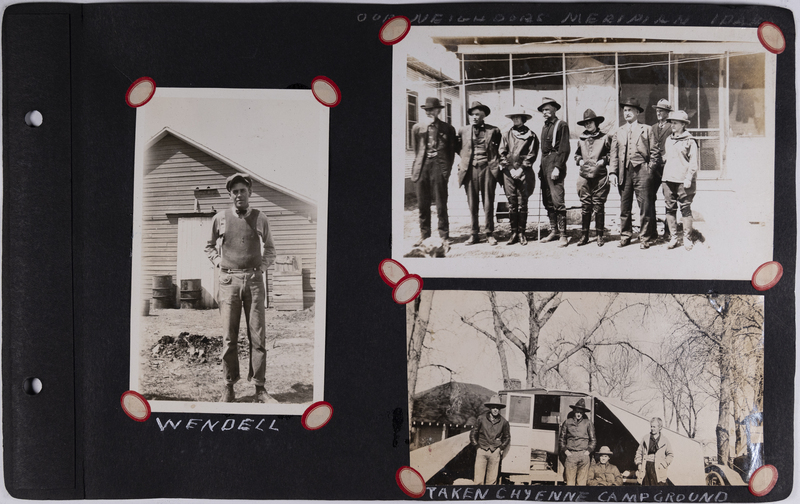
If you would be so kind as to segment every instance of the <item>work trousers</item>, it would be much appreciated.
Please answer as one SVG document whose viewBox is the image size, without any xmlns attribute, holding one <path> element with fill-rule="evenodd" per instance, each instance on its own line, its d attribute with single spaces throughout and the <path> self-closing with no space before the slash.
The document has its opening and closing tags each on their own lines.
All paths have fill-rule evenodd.
<svg viewBox="0 0 800 504">
<path fill-rule="evenodd" d="M 621 237 L 626 238 L 632 237 L 632 202 L 635 193 L 640 213 L 639 223 L 640 227 L 639 237 L 641 242 L 656 240 L 656 229 L 655 206 L 652 196 L 652 172 L 646 164 L 634 166 L 629 166 L 626 170 L 624 182 L 619 187 L 621 199 L 620 210 Z"/>
<path fill-rule="evenodd" d="M 642 482 L 642 486 L 663 486 L 667 485 L 667 481 L 659 482 L 658 480 L 654 462 L 647 461 L 645 465 L 645 475 Z"/>
<path fill-rule="evenodd" d="M 220 271 L 218 301 L 223 328 L 222 366 L 226 382 L 231 385 L 240 379 L 240 373 L 238 355 L 238 337 L 242 310 L 244 310 L 250 352 L 248 380 L 253 379 L 258 387 L 265 385 L 266 358 L 265 303 L 266 292 L 262 273 L 260 269 L 249 271 L 230 272 Z"/>
<path fill-rule="evenodd" d="M 468 178 L 464 183 L 471 216 L 472 234 L 477 236 L 480 232 L 478 212 L 481 200 L 484 208 L 485 220 L 485 226 L 487 234 L 490 235 L 494 232 L 494 207 L 496 180 L 486 164 L 481 166 L 470 166 Z"/>
<path fill-rule="evenodd" d="M 435 202 L 438 220 L 438 230 L 441 238 L 447 238 L 449 234 L 449 221 L 447 209 L 448 190 L 447 185 L 445 161 L 438 157 L 426 159 L 421 169 L 420 177 L 416 184 L 416 190 L 418 205 L 421 238 L 425 239 L 431 237 L 431 202 Z"/>
<path fill-rule="evenodd" d="M 582 451 L 580 452 L 571 452 L 571 454 L 566 457 L 564 464 L 564 470 L 566 485 L 574 486 L 575 485 L 583 486 L 587 485 L 590 462 L 590 457 Z"/>
<path fill-rule="evenodd" d="M 528 189 L 528 185 L 525 180 L 515 179 L 508 175 L 504 175 L 503 182 L 504 191 L 507 197 L 510 212 L 515 212 L 528 213 L 528 200 L 530 196 Z"/>
<path fill-rule="evenodd" d="M 474 471 L 474 483 L 477 485 L 484 485 L 482 484 L 492 485 L 497 484 L 497 480 L 501 458 L 502 449 L 498 448 L 493 452 L 478 447 L 476 457 Z"/>
<path fill-rule="evenodd" d="M 566 212 L 564 198 L 565 194 L 564 185 L 564 170 L 560 169 L 561 175 L 555 180 L 552 179 L 552 174 L 554 167 L 550 166 L 542 166 L 540 173 L 541 183 L 542 203 L 549 215 L 556 213 L 561 213 Z"/>
<path fill-rule="evenodd" d="M 676 216 L 679 205 L 682 217 L 692 217 L 691 204 L 694 198 L 696 190 L 696 181 L 694 181 L 688 190 L 684 188 L 683 183 L 671 182 L 663 182 L 662 185 L 664 198 L 665 202 L 666 214 Z"/>
<path fill-rule="evenodd" d="M 600 177 L 589 179 L 579 176 L 577 182 L 577 190 L 581 203 L 582 211 L 582 215 L 592 216 L 593 211 L 595 215 L 604 215 L 604 208 L 610 189 L 610 185 L 608 181 L 608 176 Z"/>
</svg>

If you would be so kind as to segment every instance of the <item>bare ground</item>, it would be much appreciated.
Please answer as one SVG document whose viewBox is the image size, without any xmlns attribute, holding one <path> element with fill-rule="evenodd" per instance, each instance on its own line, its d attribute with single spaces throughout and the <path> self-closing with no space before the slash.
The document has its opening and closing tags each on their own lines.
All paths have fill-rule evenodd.
<svg viewBox="0 0 800 504">
<path fill-rule="evenodd" d="M 194 402 L 216 402 L 221 396 L 224 386 L 221 362 L 222 328 L 218 310 L 165 309 L 151 311 L 150 316 L 141 317 L 140 326 L 141 332 L 139 392 L 149 400 L 170 400 Z M 298 312 L 279 312 L 273 309 L 267 309 L 267 359 L 266 386 L 270 395 L 280 403 L 311 403 L 313 396 L 314 334 L 314 307 Z M 246 327 L 243 316 L 239 336 L 239 359 L 242 378 L 235 386 L 236 402 L 255 402 L 255 384 L 246 380 L 249 365 Z"/>
</svg>

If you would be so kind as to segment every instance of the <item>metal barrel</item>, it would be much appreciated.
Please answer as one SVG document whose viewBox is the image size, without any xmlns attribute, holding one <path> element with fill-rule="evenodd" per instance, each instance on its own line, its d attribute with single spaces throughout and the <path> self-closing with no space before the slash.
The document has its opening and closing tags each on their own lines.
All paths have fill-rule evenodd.
<svg viewBox="0 0 800 504">
<path fill-rule="evenodd" d="M 185 279 L 181 281 L 180 301 L 182 309 L 197 309 L 202 299 L 202 283 L 200 279 Z"/>
<path fill-rule="evenodd" d="M 172 275 L 154 275 L 152 280 L 153 288 L 153 309 L 159 309 L 172 308 L 174 299 L 172 280 Z"/>
</svg>

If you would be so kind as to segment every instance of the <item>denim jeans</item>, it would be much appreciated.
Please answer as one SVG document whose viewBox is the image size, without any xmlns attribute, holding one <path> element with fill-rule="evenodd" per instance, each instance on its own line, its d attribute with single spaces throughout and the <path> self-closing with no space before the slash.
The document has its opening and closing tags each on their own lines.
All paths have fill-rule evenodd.
<svg viewBox="0 0 800 504">
<path fill-rule="evenodd" d="M 477 485 L 484 485 L 482 484 L 492 485 L 497 484 L 497 479 L 499 471 L 502 449 L 498 448 L 493 452 L 478 447 L 476 457 L 474 469 L 474 483 Z"/>
<path fill-rule="evenodd" d="M 266 295 L 262 271 L 258 270 L 242 272 L 230 272 L 220 271 L 218 302 L 224 332 L 222 352 L 222 366 L 226 382 L 231 385 L 240 379 L 240 373 L 238 355 L 238 338 L 242 309 L 244 309 L 249 345 L 249 367 L 248 380 L 254 379 L 256 386 L 264 386 L 266 366 L 265 300 Z"/>
<path fill-rule="evenodd" d="M 564 469 L 566 485 L 574 486 L 575 485 L 583 486 L 587 485 L 590 462 L 590 457 L 582 451 L 580 452 L 571 452 L 571 454 L 566 457 L 564 464 Z"/>
</svg>

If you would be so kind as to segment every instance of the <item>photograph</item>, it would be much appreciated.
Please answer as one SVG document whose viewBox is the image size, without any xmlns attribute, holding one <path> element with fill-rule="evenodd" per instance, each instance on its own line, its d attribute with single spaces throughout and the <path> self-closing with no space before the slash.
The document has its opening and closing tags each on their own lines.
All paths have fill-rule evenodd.
<svg viewBox="0 0 800 504">
<path fill-rule="evenodd" d="M 329 110 L 315 99 L 310 90 L 206 89 L 158 88 L 150 102 L 137 109 L 132 264 L 130 389 L 144 395 L 155 412 L 196 412 L 301 415 L 309 405 L 323 399 L 325 325 Z"/>
<path fill-rule="evenodd" d="M 773 258 L 775 163 L 776 56 L 761 45 L 755 28 L 694 28 L 679 26 L 419 26 L 393 48 L 392 256 L 424 277 L 688 279 L 749 280 L 756 267 Z"/>
<path fill-rule="evenodd" d="M 606 292 L 527 292 L 425 290 L 407 309 L 407 355 L 411 465 L 430 486 L 454 485 L 701 486 L 746 485 L 754 471 L 764 464 L 762 413 L 764 409 L 764 299 L 760 296 L 717 294 L 670 294 Z"/>
</svg>

